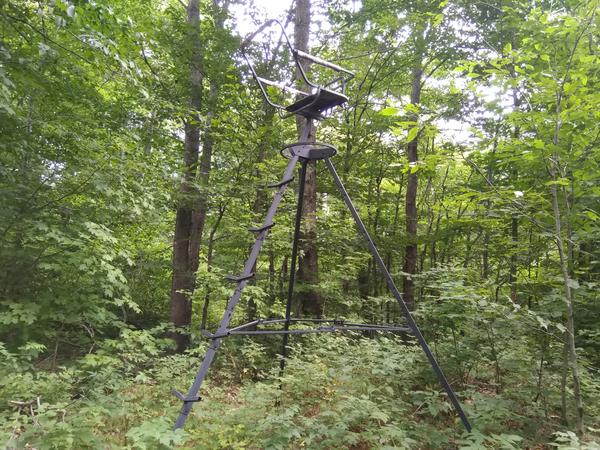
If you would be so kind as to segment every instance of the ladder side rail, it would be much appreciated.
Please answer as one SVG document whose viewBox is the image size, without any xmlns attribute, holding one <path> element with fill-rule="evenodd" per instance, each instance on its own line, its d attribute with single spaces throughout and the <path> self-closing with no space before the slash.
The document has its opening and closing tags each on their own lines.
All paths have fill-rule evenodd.
<svg viewBox="0 0 600 450">
<path fill-rule="evenodd" d="M 375 245 L 359 215 L 342 182 L 338 175 L 332 162 L 327 158 L 325 162 L 343 199 L 346 204 L 374 259 L 390 290 L 396 299 L 404 315 L 409 326 L 412 330 L 429 361 L 432 367 L 467 431 L 471 433 L 471 425 L 460 403 L 437 361 L 415 321 L 409 309 L 404 301 Z"/>
<path fill-rule="evenodd" d="M 186 398 L 196 398 L 221 343 L 222 338 L 215 338 L 212 342 L 207 351 L 192 385 L 187 394 Z M 225 311 L 215 335 L 226 335 L 228 326 L 236 307 L 240 300 L 242 292 L 248 281 L 247 279 L 239 282 L 234 292 L 229 300 Z M 243 274 L 250 273 L 257 259 L 267 234 L 269 230 L 265 230 L 258 235 L 252 248 L 249 256 L 245 264 Z M 264 220 L 265 225 L 271 223 L 284 194 L 287 184 L 283 184 L 278 189 L 274 197 L 271 205 Z M 188 401 L 183 403 L 180 413 L 175 424 L 174 429 L 182 428 L 192 408 L 193 403 Z M 289 162 L 283 178 L 285 180 L 292 177 L 299 157 L 295 156 Z M 307 139 L 310 127 L 306 127 L 306 135 L 302 139 Z"/>
</svg>

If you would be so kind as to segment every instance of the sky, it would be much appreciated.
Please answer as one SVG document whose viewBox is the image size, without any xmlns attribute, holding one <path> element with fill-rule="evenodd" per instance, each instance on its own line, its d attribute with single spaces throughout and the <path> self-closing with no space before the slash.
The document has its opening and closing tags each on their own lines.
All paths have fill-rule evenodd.
<svg viewBox="0 0 600 450">
<path fill-rule="evenodd" d="M 243 4 L 234 4 L 231 9 L 237 23 L 236 28 L 242 37 L 252 32 L 256 27 L 252 19 L 252 15 L 256 15 L 264 21 L 271 19 L 283 19 L 286 13 L 291 6 L 292 0 L 252 0 L 249 5 Z"/>
</svg>

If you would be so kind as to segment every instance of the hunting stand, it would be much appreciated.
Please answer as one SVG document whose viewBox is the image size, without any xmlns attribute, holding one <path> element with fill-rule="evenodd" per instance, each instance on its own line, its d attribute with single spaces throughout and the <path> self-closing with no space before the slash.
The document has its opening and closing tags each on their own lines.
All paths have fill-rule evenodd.
<svg viewBox="0 0 600 450">
<path fill-rule="evenodd" d="M 305 122 L 298 142 L 284 146 L 280 153 L 289 159 L 282 180 L 267 186 L 276 190 L 262 225 L 248 230 L 257 236 L 240 275 L 226 277 L 237 286 L 228 301 L 224 314 L 216 331 L 211 334 L 202 329 L 202 334 L 212 341 L 203 359 L 193 383 L 186 394 L 173 390 L 174 394 L 183 404 L 174 428 L 182 428 L 195 402 L 200 402 L 199 391 L 223 339 L 229 336 L 243 335 L 247 336 L 281 334 L 283 338 L 280 367 L 283 372 L 287 355 L 289 335 L 328 332 L 359 331 L 413 333 L 467 431 L 471 432 L 471 425 L 454 392 L 416 323 L 348 194 L 330 159 L 338 152 L 335 147 L 329 144 L 308 141 L 310 130 L 314 129 L 314 121 L 323 120 L 328 111 L 347 102 L 348 98 L 345 94 L 346 84 L 354 77 L 353 73 L 337 65 L 294 48 L 280 22 L 271 19 L 243 42 L 242 53 L 266 102 L 275 108 L 282 118 L 301 116 Z M 309 318 L 291 318 L 291 311 L 295 280 L 307 163 L 314 160 L 322 160 L 329 171 L 372 256 L 406 320 L 408 327 L 391 325 L 352 323 L 337 319 Z M 270 230 L 275 224 L 273 220 L 286 188 L 294 179 L 294 172 L 297 163 L 301 164 L 299 177 L 298 194 L 292 249 L 285 319 L 259 319 L 231 328 L 229 324 L 246 284 L 256 275 L 253 271 L 261 248 Z M 259 76 L 247 54 L 246 47 L 257 35 L 273 24 L 281 28 L 281 36 L 293 59 L 298 78 L 309 88 L 307 93 L 287 84 L 276 82 Z M 335 74 L 333 80 L 321 85 L 310 80 L 300 60 L 326 68 Z M 270 97 L 267 86 L 272 86 L 284 93 L 293 94 L 296 98 L 287 104 L 281 104 Z M 315 328 L 299 329 L 290 329 L 290 325 L 299 323 L 315 324 Z M 275 325 L 283 326 L 276 329 L 268 328 Z"/>
</svg>

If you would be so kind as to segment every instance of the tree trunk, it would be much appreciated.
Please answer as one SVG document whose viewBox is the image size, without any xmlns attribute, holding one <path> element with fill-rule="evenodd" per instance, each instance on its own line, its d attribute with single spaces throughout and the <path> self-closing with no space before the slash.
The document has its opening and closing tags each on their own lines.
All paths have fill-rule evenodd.
<svg viewBox="0 0 600 450">
<path fill-rule="evenodd" d="M 298 282 L 304 287 L 299 297 L 302 315 L 317 317 L 321 317 L 323 310 L 322 300 L 316 287 L 319 281 L 318 272 L 318 255 L 316 237 L 316 217 L 317 203 L 316 180 L 316 166 L 315 161 L 310 161 L 307 166 L 306 179 L 303 200 L 303 214 L 302 218 L 303 224 L 301 232 L 301 256 L 298 262 Z M 310 11 L 311 7 L 310 0 L 297 0 L 295 18 L 295 31 L 294 42 L 297 49 L 307 52 L 310 29 Z M 299 135 L 302 135 L 309 122 L 301 117 L 297 119 Z M 315 126 L 309 133 L 308 142 L 315 142 Z M 309 67 L 303 67 L 307 72 Z M 307 89 L 303 85 L 302 90 Z"/>
<path fill-rule="evenodd" d="M 556 103 L 554 125 L 553 143 L 555 150 L 550 161 L 549 173 L 552 181 L 550 190 L 554 222 L 555 235 L 554 237 L 559 257 L 560 266 L 563 282 L 567 320 L 566 321 L 566 344 L 569 367 L 571 371 L 573 380 L 573 393 L 576 409 L 576 432 L 581 439 L 584 434 L 584 414 L 576 347 L 575 342 L 574 304 L 574 294 L 571 287 L 577 283 L 571 271 L 573 254 L 571 248 L 572 238 L 569 232 L 567 236 L 567 241 L 571 241 L 565 253 L 562 226 L 562 215 L 559 203 L 558 182 L 558 177 L 562 175 L 560 171 L 560 156 L 558 151 L 561 123 L 560 116 L 562 107 L 563 91 L 569 70 L 568 69 L 556 95 Z M 565 193 L 565 202 L 568 219 L 570 214 L 569 196 Z M 569 68 L 580 38 L 575 41 L 569 61 Z M 570 231 L 570 225 L 566 229 Z"/>
<path fill-rule="evenodd" d="M 189 334 L 184 328 L 190 326 L 192 313 L 191 295 L 194 289 L 195 277 L 195 272 L 192 268 L 193 259 L 190 253 L 190 249 L 196 246 L 196 242 L 192 242 L 194 215 L 194 198 L 197 194 L 193 186 L 196 175 L 198 162 L 200 138 L 199 117 L 202 100 L 202 72 L 201 61 L 202 55 L 199 25 L 199 0 L 189 0 L 187 8 L 188 35 L 190 52 L 189 76 L 188 80 L 190 92 L 189 103 L 191 113 L 185 124 L 184 152 L 183 156 L 184 164 L 182 181 L 180 186 L 173 244 L 172 270 L 173 269 L 170 307 L 170 318 L 174 326 L 182 329 L 172 335 L 177 345 L 177 352 L 183 352 L 189 345 Z M 194 240 L 198 238 L 195 232 Z"/>
<path fill-rule="evenodd" d="M 403 292 L 404 300 L 410 309 L 414 309 L 415 305 L 414 290 L 414 281 L 411 275 L 416 273 L 417 263 L 417 226 L 418 222 L 417 207 L 418 174 L 409 169 L 407 185 L 405 209 L 407 240 L 405 248 L 405 257 L 403 270 L 405 274 L 403 285 Z M 420 102 L 422 71 L 422 57 L 419 53 L 412 72 L 411 104 L 417 106 Z M 410 168 L 418 162 L 418 134 L 407 144 L 407 156 Z M 418 118 L 416 114 L 412 114 L 411 120 L 416 122 Z M 418 127 L 417 122 L 413 126 Z"/>
<path fill-rule="evenodd" d="M 518 216 L 514 213 L 511 219 L 511 252 L 509 270 L 509 281 L 511 292 L 511 300 L 515 305 L 518 301 L 517 288 L 517 269 L 518 235 L 519 225 Z"/>
<path fill-rule="evenodd" d="M 202 140 L 202 153 L 200 158 L 199 171 L 197 179 L 200 190 L 197 195 L 192 216 L 192 224 L 190 238 L 190 270 L 194 273 L 198 270 L 200 245 L 209 205 L 208 204 L 209 193 L 207 191 L 209 186 L 214 140 L 211 128 L 218 97 L 219 87 L 216 82 L 211 81 L 207 115 L 207 128 Z"/>
<path fill-rule="evenodd" d="M 571 277 L 569 273 L 569 257 L 566 253 L 562 236 L 561 214 L 559 205 L 557 184 L 556 183 L 556 167 L 551 169 L 552 178 L 554 182 L 551 187 L 551 193 L 555 230 L 555 240 L 559 256 L 560 266 L 563 279 L 563 286 L 565 294 L 567 318 L 566 327 L 566 345 L 568 357 L 568 363 L 572 372 L 573 382 L 573 393 L 576 405 L 576 431 L 579 436 L 583 436 L 584 432 L 583 413 L 583 406 L 575 340 L 574 309 L 574 302 L 571 284 L 575 282 Z M 555 154 L 553 164 L 557 165 L 558 155 Z M 555 146 L 558 143 L 555 137 Z"/>
<path fill-rule="evenodd" d="M 212 271 L 212 267 L 214 250 L 215 235 L 219 227 L 221 221 L 226 209 L 226 204 L 224 204 L 219 207 L 219 213 L 213 226 L 209 234 L 207 246 L 207 272 L 209 275 Z M 205 282 L 205 295 L 201 317 L 201 330 L 205 330 L 206 328 L 208 316 L 208 311 L 210 303 L 211 289 L 210 282 Z"/>
<path fill-rule="evenodd" d="M 486 180 L 489 186 L 493 186 L 494 180 L 495 159 L 498 146 L 498 139 L 500 124 L 499 122 L 495 127 L 492 151 L 487 163 L 486 174 Z M 485 225 L 484 232 L 484 237 L 482 259 L 482 278 L 486 281 L 489 277 L 490 272 L 489 255 L 490 233 L 489 227 Z M 486 216 L 491 207 L 491 201 L 486 199 L 485 204 Z"/>
</svg>

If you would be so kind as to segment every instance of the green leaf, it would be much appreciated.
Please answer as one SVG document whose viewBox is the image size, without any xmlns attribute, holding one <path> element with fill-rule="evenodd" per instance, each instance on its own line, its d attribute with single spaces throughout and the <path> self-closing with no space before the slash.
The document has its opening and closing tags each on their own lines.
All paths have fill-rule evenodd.
<svg viewBox="0 0 600 450">
<path fill-rule="evenodd" d="M 378 112 L 380 115 L 385 116 L 393 116 L 397 115 L 398 111 L 398 109 L 393 107 L 387 107 Z"/>
<path fill-rule="evenodd" d="M 380 184 L 380 186 L 381 190 L 386 192 L 393 193 L 398 193 L 400 190 L 400 185 L 394 181 L 388 178 L 383 178 Z"/>
<path fill-rule="evenodd" d="M 407 136 L 407 142 L 412 142 L 417 136 L 419 132 L 419 127 L 415 126 L 408 131 Z"/>
</svg>

